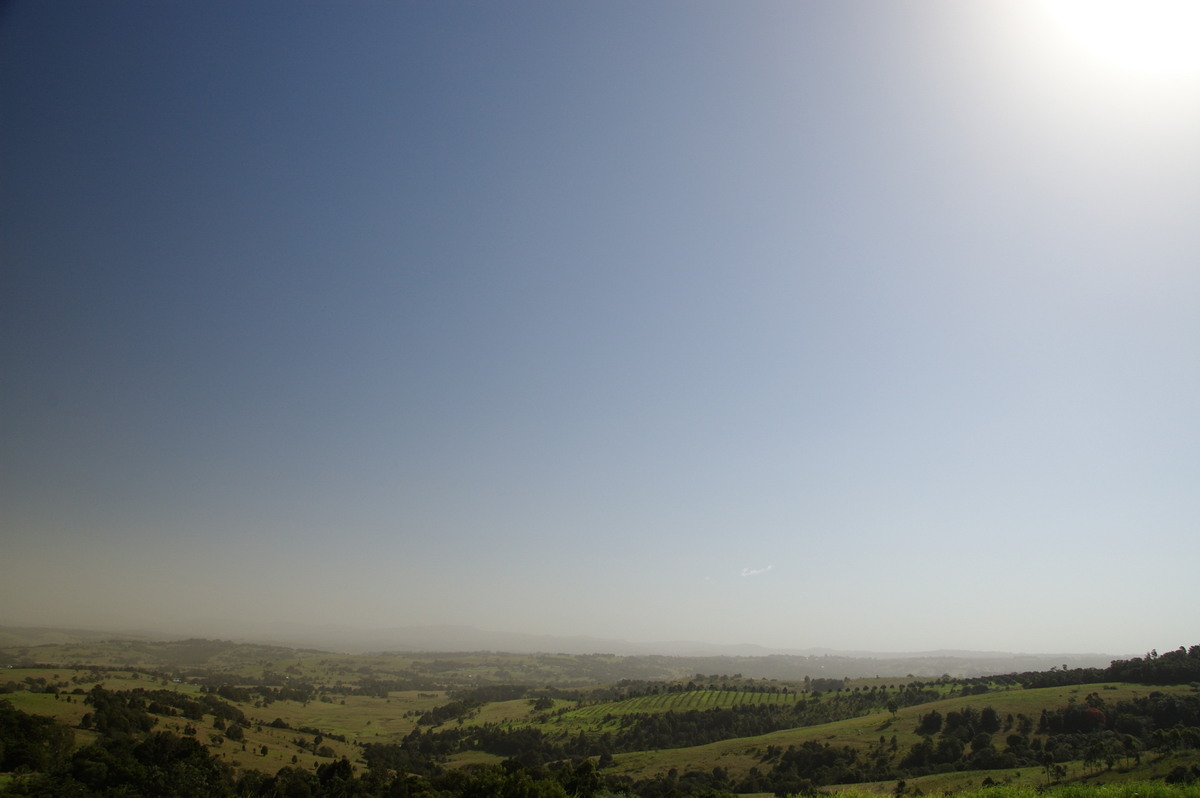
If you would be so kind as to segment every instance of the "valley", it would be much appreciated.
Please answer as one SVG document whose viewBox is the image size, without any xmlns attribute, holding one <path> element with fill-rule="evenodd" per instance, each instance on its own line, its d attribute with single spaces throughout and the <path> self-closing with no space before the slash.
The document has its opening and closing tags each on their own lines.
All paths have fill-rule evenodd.
<svg viewBox="0 0 1200 798">
<path fill-rule="evenodd" d="M 182 745 L 201 772 L 196 795 L 354 794 L 455 795 L 478 789 L 518 790 L 517 782 L 546 795 L 784 795 L 853 790 L 894 794 L 959 792 L 995 785 L 1029 788 L 1138 781 L 1191 782 L 1200 774 L 1200 646 L 1113 662 L 1107 667 L 1066 667 L 983 676 L 839 675 L 832 661 L 795 661 L 791 679 L 749 675 L 784 665 L 770 657 L 707 658 L 478 652 L 341 654 L 319 650 L 196 639 L 180 641 L 88 640 L 4 647 L 0 695 L 8 729 L 21 728 L 29 716 L 53 719 L 39 745 L 5 741 L 5 789 L 15 795 L 38 794 L 38 785 L 78 785 L 102 794 L 124 786 L 112 782 L 112 756 L 146 757 L 148 742 L 172 750 Z M 702 672 L 699 664 L 737 666 L 737 671 Z M 842 663 L 847 672 L 862 672 L 862 661 Z"/>
</svg>

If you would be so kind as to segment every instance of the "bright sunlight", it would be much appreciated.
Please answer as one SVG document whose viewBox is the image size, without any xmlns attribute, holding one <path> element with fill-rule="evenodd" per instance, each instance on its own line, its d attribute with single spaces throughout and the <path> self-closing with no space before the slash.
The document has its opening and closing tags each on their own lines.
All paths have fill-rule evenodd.
<svg viewBox="0 0 1200 798">
<path fill-rule="evenodd" d="M 1047 5 L 1055 20 L 1078 46 L 1110 64 L 1131 71 L 1159 77 L 1200 75 L 1200 3 L 1195 0 L 1048 0 Z"/>
</svg>

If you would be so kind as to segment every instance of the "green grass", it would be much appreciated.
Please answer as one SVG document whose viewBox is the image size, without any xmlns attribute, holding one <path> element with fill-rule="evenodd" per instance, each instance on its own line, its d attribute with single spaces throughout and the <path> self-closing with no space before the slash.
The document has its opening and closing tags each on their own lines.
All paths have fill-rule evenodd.
<svg viewBox="0 0 1200 798">
<path fill-rule="evenodd" d="M 486 723 L 494 723 L 504 725 L 510 725 L 514 724 L 527 725 L 534 723 L 536 718 L 543 713 L 534 711 L 531 699 L 516 699 L 507 701 L 493 702 L 487 704 L 478 710 L 476 714 L 468 721 L 468 725 L 482 725 Z"/>
<path fill-rule="evenodd" d="M 1042 708 L 1062 707 L 1073 697 L 1081 701 L 1087 693 L 1096 692 L 1107 702 L 1114 702 L 1155 691 L 1167 693 L 1191 693 L 1191 686 L 1159 687 L 1122 684 L 1109 685 L 1115 689 L 1105 690 L 1103 684 L 1026 690 L 1016 689 L 985 694 L 945 699 L 899 710 L 895 718 L 886 711 L 817 726 L 787 729 L 753 737 L 743 737 L 687 748 L 619 754 L 615 756 L 615 771 L 636 778 L 649 778 L 676 767 L 681 773 L 693 770 L 709 771 L 718 765 L 736 776 L 746 775 L 750 767 L 765 768 L 760 761 L 762 752 L 772 745 L 783 749 L 809 741 L 856 748 L 863 754 L 878 745 L 881 735 L 889 742 L 894 734 L 897 740 L 897 756 L 901 756 L 922 738 L 915 731 L 920 717 L 935 709 L 944 715 L 968 707 L 980 709 L 991 705 L 1001 716 L 1023 714 L 1036 721 Z M 969 773 L 975 786 L 986 776 L 978 771 Z M 993 780 L 1000 781 L 999 775 L 993 775 Z M 1024 768 L 1032 774 L 1036 769 Z M 1003 731 L 997 737 L 1003 739 Z"/>
<path fill-rule="evenodd" d="M 695 690 L 682 692 L 641 696 L 618 701 L 587 705 L 566 713 L 575 718 L 597 721 L 607 715 L 617 716 L 635 714 L 704 710 L 745 705 L 772 705 L 791 706 L 804 696 L 791 693 L 760 693 L 731 690 Z"/>
<path fill-rule="evenodd" d="M 987 694 L 947 698 L 899 710 L 895 717 L 886 711 L 814 727 L 787 729 L 752 738 L 740 738 L 691 748 L 618 754 L 612 772 L 643 779 L 676 768 L 680 773 L 721 767 L 737 778 L 753 768 L 768 769 L 761 756 L 770 745 L 784 749 L 810 741 L 857 748 L 863 754 L 895 736 L 897 761 L 921 738 L 915 733 L 920 717 L 935 709 L 944 715 L 966 707 L 995 709 L 1003 719 L 1023 714 L 1035 723 L 1042 710 L 1064 706 L 1093 692 L 1111 704 L 1154 692 L 1189 693 L 1195 688 L 1100 684 L 1031 690 L 999 688 Z M 271 773 L 293 762 L 308 769 L 321 760 L 312 753 L 312 736 L 293 730 L 305 726 L 348 738 L 345 744 L 326 738 L 323 744 L 356 762 L 360 749 L 353 743 L 396 742 L 415 728 L 420 714 L 451 700 L 445 690 L 425 689 L 391 693 L 388 697 L 330 695 L 304 703 L 283 700 L 266 706 L 234 702 L 252 722 L 244 745 L 218 737 L 210 715 L 198 724 L 197 739 L 233 766 Z M 254 647 L 195 646 L 175 653 L 199 657 L 210 649 L 223 677 L 248 686 L 269 672 L 318 686 L 353 685 L 366 678 L 405 678 L 404 673 L 424 673 L 433 678 L 450 677 L 450 687 L 498 681 L 537 685 L 587 677 L 583 667 L 601 667 L 620 658 L 577 658 L 554 655 L 345 655 Z M 555 738 L 615 730 L 624 715 L 695 711 L 751 705 L 789 706 L 812 698 L 806 694 L 755 692 L 727 689 L 668 692 L 609 702 L 578 704 L 575 700 L 555 699 L 549 711 L 534 711 L 532 699 L 488 703 L 462 725 L 498 724 L 503 727 L 536 726 Z M 110 690 L 169 689 L 195 695 L 200 689 L 182 673 L 139 674 L 128 667 L 130 660 L 162 658 L 158 649 L 128 645 L 89 644 L 67 652 L 79 656 L 58 661 L 100 664 L 105 654 L 127 666 L 105 673 L 63 664 L 44 669 L 16 668 L 0 670 L 0 683 L 43 678 L 67 694 L 76 688 L 86 692 L 98 681 Z M 977 790 L 985 777 L 1014 790 L 1045 785 L 1045 776 L 1038 767 L 1013 771 L 953 773 L 910 779 L 907 787 L 932 794 Z M 0 695 L 25 712 L 51 716 L 75 727 L 76 745 L 88 744 L 95 735 L 77 727 L 87 708 L 81 695 L 59 696 L 21 691 Z M 1194 751 L 1186 758 L 1145 758 L 1134 771 L 1087 774 L 1073 762 L 1068 778 L 1112 782 L 1164 777 L 1174 765 L 1196 763 Z M 499 761 L 487 753 L 469 752 L 453 756 L 450 766 Z M 845 787 L 854 793 L 893 794 L 895 781 Z M 157 729 L 183 731 L 183 718 L 160 718 Z M 1179 791 L 1155 795 L 1142 792 L 1136 798 L 1180 798 Z M 860 680 L 878 685 L 903 683 L 906 679 Z M 279 717 L 294 729 L 275 729 L 268 724 Z M 1133 793 L 1111 796 L 1088 794 L 1090 798 L 1133 798 Z M 1002 795 L 989 788 L 985 798 L 1021 798 Z M 49 646 L 36 661 L 51 661 Z M 306 749 L 293 743 L 297 737 L 307 738 Z"/>
<path fill-rule="evenodd" d="M 304 703 L 293 701 L 278 701 L 260 709 L 250 704 L 233 702 L 249 717 L 269 723 L 278 718 L 294 728 L 305 727 L 317 728 L 364 742 L 387 742 L 400 739 L 416 728 L 419 714 L 447 701 L 441 693 L 432 698 L 420 696 L 419 691 L 393 692 L 387 699 L 365 696 L 336 697 L 331 701 L 314 700 Z"/>
</svg>

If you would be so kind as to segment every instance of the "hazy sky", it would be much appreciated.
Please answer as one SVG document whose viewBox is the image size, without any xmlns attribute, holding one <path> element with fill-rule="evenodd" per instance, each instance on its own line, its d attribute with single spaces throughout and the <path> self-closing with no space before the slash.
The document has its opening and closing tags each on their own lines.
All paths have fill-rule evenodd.
<svg viewBox="0 0 1200 798">
<path fill-rule="evenodd" d="M 0 623 L 86 625 L 234 635 L 310 623 L 363 627 L 457 623 L 504 631 L 905 651 L 938 647 L 1128 653 L 1200 643 L 1200 70 L 1150 65 L 1162 42 L 1130 56 L 1032 2 L 126 2 L 8 2 L 0 17 Z"/>
</svg>

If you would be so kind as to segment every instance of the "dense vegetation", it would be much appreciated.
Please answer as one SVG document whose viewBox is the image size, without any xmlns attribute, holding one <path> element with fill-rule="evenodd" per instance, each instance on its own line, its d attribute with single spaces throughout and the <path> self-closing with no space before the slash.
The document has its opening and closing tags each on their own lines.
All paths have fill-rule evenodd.
<svg viewBox="0 0 1200 798">
<path fill-rule="evenodd" d="M 116 671 L 105 665 L 49 662 L 44 669 L 11 670 L 0 701 L 0 774 L 0 793 L 7 795 L 184 795 L 593 796 L 608 791 L 648 797 L 745 793 L 802 794 L 837 785 L 876 784 L 892 794 L 913 793 L 951 774 L 976 774 L 976 783 L 1050 784 L 1141 777 L 1182 785 L 1200 779 L 1200 646 L 1114 662 L 1107 668 L 1064 668 L 967 679 L 842 679 L 808 677 L 786 682 L 713 674 L 662 681 L 633 679 L 566 688 L 528 683 L 479 683 L 469 671 L 512 674 L 521 663 L 442 654 L 419 680 L 399 673 L 385 657 L 355 665 L 333 655 L 267 647 L 240 659 L 219 646 L 190 640 L 173 653 L 225 658 L 220 668 Z"/>
</svg>

